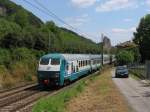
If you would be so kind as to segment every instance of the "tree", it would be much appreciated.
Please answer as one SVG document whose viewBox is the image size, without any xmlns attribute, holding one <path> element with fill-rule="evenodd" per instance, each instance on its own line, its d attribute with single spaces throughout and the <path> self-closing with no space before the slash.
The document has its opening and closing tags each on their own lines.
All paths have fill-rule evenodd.
<svg viewBox="0 0 150 112">
<path fill-rule="evenodd" d="M 132 63 L 134 60 L 134 56 L 133 52 L 129 51 L 121 50 L 123 51 L 119 51 L 116 55 L 117 63 L 120 65 L 124 65 Z"/>
<path fill-rule="evenodd" d="M 19 35 L 20 34 L 14 33 L 9 33 L 1 39 L 0 43 L 1 47 L 10 49 L 20 47 L 22 46 L 22 41 Z"/>
<path fill-rule="evenodd" d="M 17 10 L 17 12 L 15 14 L 15 22 L 21 26 L 22 27 L 27 26 L 29 21 L 28 19 L 28 15 L 26 11 L 22 9 L 21 10 Z"/>
<path fill-rule="evenodd" d="M 0 19 L 0 38 L 1 38 L 8 34 L 9 33 L 15 33 L 13 32 L 20 33 L 21 31 L 21 27 L 17 24 L 13 22 L 8 21 L 4 19 Z"/>
<path fill-rule="evenodd" d="M 139 50 L 141 55 L 142 61 L 143 62 L 148 59 L 150 59 L 150 44 L 149 46 L 150 40 L 150 14 L 147 15 L 141 19 L 140 23 L 135 33 L 134 32 L 134 37 L 133 41 L 139 46 Z"/>
</svg>

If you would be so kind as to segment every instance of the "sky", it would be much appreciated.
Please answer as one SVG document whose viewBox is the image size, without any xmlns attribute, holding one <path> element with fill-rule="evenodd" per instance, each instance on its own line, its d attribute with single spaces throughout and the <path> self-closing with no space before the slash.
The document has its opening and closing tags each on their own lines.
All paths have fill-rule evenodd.
<svg viewBox="0 0 150 112">
<path fill-rule="evenodd" d="M 96 42 L 100 42 L 101 40 L 101 36 L 102 32 L 105 36 L 110 37 L 112 45 L 116 45 L 123 42 L 130 40 L 132 40 L 133 36 L 133 32 L 135 32 L 137 28 L 141 18 L 143 17 L 150 12 L 150 0 L 26 0 L 30 2 L 35 5 L 42 10 L 45 10 L 38 4 L 37 3 L 39 2 L 50 11 L 52 12 L 68 24 L 74 27 L 75 28 L 71 30 L 73 30 L 80 34 L 85 36 Z M 49 21 L 53 21 L 59 26 L 65 27 L 70 29 L 72 29 L 68 26 L 62 23 L 48 14 L 44 13 L 41 11 L 25 2 L 25 0 L 11 0 L 12 1 L 22 6 L 26 9 L 33 13 L 37 16 L 44 22 Z"/>
</svg>

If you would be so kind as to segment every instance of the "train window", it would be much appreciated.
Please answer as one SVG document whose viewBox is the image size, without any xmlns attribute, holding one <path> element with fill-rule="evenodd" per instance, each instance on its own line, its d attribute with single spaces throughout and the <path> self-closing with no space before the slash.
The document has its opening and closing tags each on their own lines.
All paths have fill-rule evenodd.
<svg viewBox="0 0 150 112">
<path fill-rule="evenodd" d="M 75 68 L 76 69 L 74 65 L 73 67 L 73 72 L 75 72 Z"/>
<path fill-rule="evenodd" d="M 81 61 L 79 61 L 79 67 L 81 67 Z"/>
<path fill-rule="evenodd" d="M 74 71 L 73 62 L 71 65 L 71 71 L 73 72 Z"/>
<path fill-rule="evenodd" d="M 60 59 L 51 59 L 51 65 L 59 65 L 60 63 Z"/>
<path fill-rule="evenodd" d="M 84 68 L 84 61 L 82 61 L 82 65 Z"/>
<path fill-rule="evenodd" d="M 40 65 L 48 65 L 49 63 L 49 59 L 47 58 L 42 58 L 40 61 Z"/>
<path fill-rule="evenodd" d="M 88 61 L 86 59 L 86 67 L 88 65 Z"/>
<path fill-rule="evenodd" d="M 77 65 L 76 67 L 76 71 L 78 72 L 79 71 L 79 67 Z"/>
<path fill-rule="evenodd" d="M 67 64 L 66 69 L 68 72 L 69 68 L 69 65 Z"/>
</svg>

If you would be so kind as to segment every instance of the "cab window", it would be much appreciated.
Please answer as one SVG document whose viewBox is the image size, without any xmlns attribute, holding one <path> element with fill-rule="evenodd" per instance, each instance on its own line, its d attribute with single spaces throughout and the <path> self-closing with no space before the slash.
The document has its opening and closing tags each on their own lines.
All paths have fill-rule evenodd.
<svg viewBox="0 0 150 112">
<path fill-rule="evenodd" d="M 40 61 L 40 65 L 48 65 L 49 63 L 49 59 L 47 58 L 42 58 Z"/>
<path fill-rule="evenodd" d="M 60 59 L 51 59 L 51 65 L 60 65 Z"/>
</svg>

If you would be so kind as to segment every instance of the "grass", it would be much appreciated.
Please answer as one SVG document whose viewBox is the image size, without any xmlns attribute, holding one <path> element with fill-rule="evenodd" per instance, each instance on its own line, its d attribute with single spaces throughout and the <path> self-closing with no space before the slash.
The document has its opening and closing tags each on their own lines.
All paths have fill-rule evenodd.
<svg viewBox="0 0 150 112">
<path fill-rule="evenodd" d="M 11 88 L 15 86 L 20 85 L 20 83 L 22 83 L 35 82 L 36 80 L 36 75 L 33 75 L 36 73 L 34 73 L 32 68 L 30 67 L 29 66 L 27 63 L 19 62 L 15 64 L 12 64 L 11 67 L 12 67 L 11 70 L 2 65 L 0 65 L 0 89 L 6 89 Z M 32 64 L 31 66 L 33 66 Z"/>
<path fill-rule="evenodd" d="M 70 101 L 73 97 L 77 97 L 85 88 L 90 82 L 94 81 L 96 76 L 95 75 L 91 75 L 88 79 L 81 79 L 80 81 L 76 82 L 76 84 L 72 87 L 68 89 L 66 89 L 53 96 L 49 96 L 51 97 L 41 99 L 34 107 L 33 110 L 33 112 L 65 112 L 65 109 L 66 103 Z"/>
<path fill-rule="evenodd" d="M 111 73 L 111 69 L 105 69 L 105 71 L 100 75 L 96 76 L 96 77 L 93 82 L 89 84 L 81 94 L 75 98 L 71 99 L 72 100 L 67 103 L 68 104 L 66 108 L 66 112 L 101 112 L 129 112 L 129 107 L 124 99 L 124 98 L 120 93 L 114 84 L 112 80 Z"/>
</svg>

